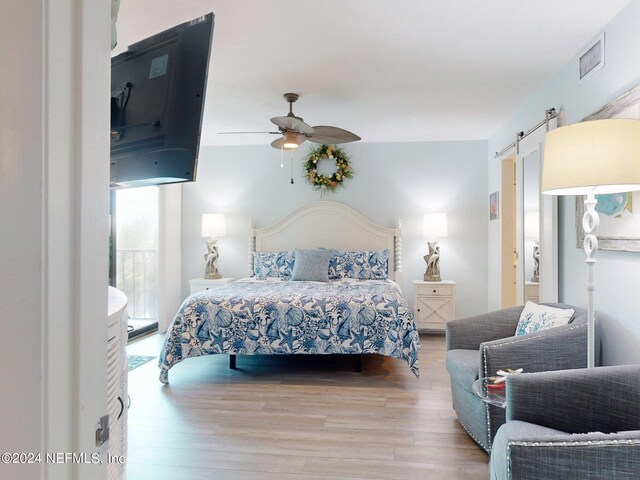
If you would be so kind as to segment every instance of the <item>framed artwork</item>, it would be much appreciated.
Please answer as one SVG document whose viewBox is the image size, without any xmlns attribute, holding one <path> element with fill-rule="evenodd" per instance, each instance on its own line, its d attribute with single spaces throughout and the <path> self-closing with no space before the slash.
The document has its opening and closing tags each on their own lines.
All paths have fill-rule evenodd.
<svg viewBox="0 0 640 480">
<path fill-rule="evenodd" d="M 499 217 L 499 192 L 497 191 L 490 194 L 489 203 L 489 220 L 497 220 Z"/>
<path fill-rule="evenodd" d="M 600 195 L 596 195 L 597 201 L 596 210 L 601 218 L 597 233 L 599 249 L 635 252 L 640 252 L 640 192 Z M 612 118 L 627 118 L 640 119 L 640 84 L 633 89 L 615 100 L 609 103 L 593 114 L 587 117 L 583 121 Z M 576 218 L 577 248 L 583 248 L 584 234 L 582 227 L 582 219 L 584 212 L 584 196 L 576 196 Z"/>
</svg>

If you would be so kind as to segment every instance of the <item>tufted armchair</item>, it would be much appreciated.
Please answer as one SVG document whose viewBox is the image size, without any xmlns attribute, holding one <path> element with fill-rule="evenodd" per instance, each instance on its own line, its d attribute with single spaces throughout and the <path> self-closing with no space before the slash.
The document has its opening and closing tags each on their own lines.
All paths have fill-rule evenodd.
<svg viewBox="0 0 640 480">
<path fill-rule="evenodd" d="M 490 468 L 492 480 L 548 480 L 573 478 L 583 480 L 609 479 L 628 480 L 640 478 L 640 364 L 517 375 L 507 379 L 507 403 L 506 412 L 507 422 L 498 430 L 491 453 Z"/>
<path fill-rule="evenodd" d="M 497 429 L 505 422 L 505 410 L 485 403 L 472 391 L 472 383 L 479 378 L 495 375 L 498 370 L 510 368 L 523 368 L 524 372 L 536 372 L 587 367 L 587 311 L 563 304 L 545 304 L 561 308 L 574 308 L 575 312 L 569 324 L 520 336 L 514 336 L 523 306 L 505 309 L 473 317 L 446 322 L 446 365 L 451 378 L 453 405 L 461 424 L 467 432 L 485 451 L 490 452 Z M 596 323 L 596 363 L 599 357 L 600 344 Z"/>
</svg>

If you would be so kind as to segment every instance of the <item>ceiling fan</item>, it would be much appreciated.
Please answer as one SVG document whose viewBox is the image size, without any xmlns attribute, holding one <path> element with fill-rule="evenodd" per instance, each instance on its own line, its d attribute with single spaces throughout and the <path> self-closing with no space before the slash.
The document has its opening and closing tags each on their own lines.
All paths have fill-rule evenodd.
<svg viewBox="0 0 640 480">
<path fill-rule="evenodd" d="M 281 137 L 271 143 L 271 146 L 277 149 L 294 149 L 307 140 L 317 143 L 328 144 L 336 144 L 352 142 L 360 140 L 360 137 L 346 130 L 340 128 L 329 126 L 318 126 L 312 127 L 304 122 L 302 118 L 295 115 L 292 110 L 292 105 L 300 96 L 295 93 L 286 93 L 282 96 L 289 104 L 289 112 L 286 116 L 274 117 L 270 120 L 278 127 L 278 132 L 219 132 L 224 134 L 264 133 L 282 135 Z"/>
</svg>

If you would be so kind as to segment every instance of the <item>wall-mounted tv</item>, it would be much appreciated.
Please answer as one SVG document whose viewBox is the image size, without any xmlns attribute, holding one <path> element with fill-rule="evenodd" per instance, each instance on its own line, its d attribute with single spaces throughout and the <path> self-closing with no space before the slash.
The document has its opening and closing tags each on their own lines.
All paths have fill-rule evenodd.
<svg viewBox="0 0 640 480">
<path fill-rule="evenodd" d="M 214 21 L 214 14 L 210 13 L 191 21 L 177 26 L 129 46 L 128 50 L 112 59 L 111 81 L 111 186 L 117 188 L 182 182 L 195 180 Z"/>
</svg>

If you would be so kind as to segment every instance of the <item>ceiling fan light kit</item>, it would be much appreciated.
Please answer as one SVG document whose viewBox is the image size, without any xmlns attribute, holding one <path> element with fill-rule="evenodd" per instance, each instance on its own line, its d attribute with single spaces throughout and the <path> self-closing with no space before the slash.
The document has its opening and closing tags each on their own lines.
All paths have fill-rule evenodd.
<svg viewBox="0 0 640 480">
<path fill-rule="evenodd" d="M 299 147 L 298 141 L 297 138 L 297 134 L 293 132 L 284 132 L 283 137 L 284 135 L 284 139 L 282 147 L 285 149 L 294 149 Z"/>
<path fill-rule="evenodd" d="M 274 117 L 270 121 L 278 127 L 279 132 L 220 132 L 223 133 L 265 133 L 281 135 L 282 136 L 270 144 L 277 149 L 294 149 L 299 147 L 303 143 L 308 140 L 315 143 L 324 144 L 337 144 L 353 142 L 361 139 L 360 137 L 346 130 L 340 128 L 329 126 L 318 126 L 312 127 L 304 122 L 302 118 L 297 116 L 293 113 L 292 106 L 294 102 L 298 100 L 299 95 L 295 93 L 286 93 L 282 96 L 289 104 L 289 112 L 286 116 Z"/>
</svg>

